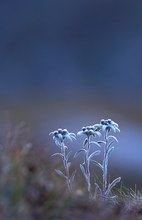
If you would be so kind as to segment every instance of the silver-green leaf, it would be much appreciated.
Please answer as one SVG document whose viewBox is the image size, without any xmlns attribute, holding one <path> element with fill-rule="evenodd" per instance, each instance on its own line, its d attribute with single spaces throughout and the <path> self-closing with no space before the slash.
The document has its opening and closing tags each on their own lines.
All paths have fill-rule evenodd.
<svg viewBox="0 0 142 220">
<path fill-rule="evenodd" d="M 121 177 L 120 177 L 116 178 L 116 179 L 112 181 L 112 183 L 108 185 L 108 188 L 106 192 L 106 196 L 108 196 L 110 192 L 115 185 L 121 181 Z"/>
<path fill-rule="evenodd" d="M 98 150 L 94 152 L 88 157 L 88 161 L 89 160 L 93 157 L 99 155 L 101 151 L 99 150 Z"/>
<path fill-rule="evenodd" d="M 66 180 L 67 178 L 63 173 L 62 171 L 55 169 L 56 173 L 61 176 L 65 178 Z"/>
<path fill-rule="evenodd" d="M 64 155 L 61 153 L 55 153 L 50 156 L 59 156 L 63 157 Z"/>
<path fill-rule="evenodd" d="M 81 164 L 80 163 L 80 168 L 86 180 L 87 180 L 86 173 L 83 165 Z"/>
<path fill-rule="evenodd" d="M 81 149 L 75 153 L 74 158 L 77 158 L 81 152 L 86 152 L 86 150 L 85 149 Z"/>
</svg>

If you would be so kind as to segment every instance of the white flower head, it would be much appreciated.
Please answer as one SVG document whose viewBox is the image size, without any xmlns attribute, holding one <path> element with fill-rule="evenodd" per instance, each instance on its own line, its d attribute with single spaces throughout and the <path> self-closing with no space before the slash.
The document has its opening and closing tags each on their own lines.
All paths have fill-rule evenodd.
<svg viewBox="0 0 142 220">
<path fill-rule="evenodd" d="M 59 129 L 50 133 L 51 134 L 48 134 L 53 136 L 53 140 L 54 140 L 56 145 L 58 146 L 62 146 L 63 143 L 65 139 L 69 139 L 71 141 L 74 139 L 76 139 L 76 135 L 73 133 L 69 133 L 67 129 L 63 129 L 59 128 Z"/>
<path fill-rule="evenodd" d="M 118 124 L 111 120 L 112 119 L 108 119 L 106 120 L 102 119 L 100 122 L 100 130 L 104 131 L 105 132 L 106 131 L 111 132 L 109 131 L 118 132 L 116 131 L 120 132 L 120 130 Z"/>
<path fill-rule="evenodd" d="M 85 135 L 89 137 L 90 136 L 96 136 L 96 135 L 100 136 L 100 132 L 97 130 L 96 130 L 94 126 L 85 126 L 87 127 L 82 127 L 82 130 L 77 133 L 77 135 Z"/>
</svg>

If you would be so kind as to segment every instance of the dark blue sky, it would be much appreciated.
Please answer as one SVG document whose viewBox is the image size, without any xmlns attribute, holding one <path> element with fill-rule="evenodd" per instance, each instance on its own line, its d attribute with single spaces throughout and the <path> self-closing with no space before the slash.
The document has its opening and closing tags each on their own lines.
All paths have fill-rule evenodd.
<svg viewBox="0 0 142 220">
<path fill-rule="evenodd" d="M 0 97 L 2 102 L 22 102 L 45 99 L 49 103 L 57 98 L 60 103 L 69 97 L 71 101 L 75 99 L 79 100 L 81 96 L 87 99 L 97 96 L 109 103 L 110 101 L 126 105 L 128 104 L 128 110 L 131 108 L 139 108 L 140 113 L 142 106 L 141 98 L 142 88 L 142 64 L 141 60 L 142 54 L 142 1 L 122 0 L 104 0 L 68 0 L 70 1 L 63 0 L 59 2 L 58 0 L 40 1 L 34 0 L 28 1 L 9 0 L 0 2 L 0 25 L 1 29 L 0 40 Z"/>
</svg>

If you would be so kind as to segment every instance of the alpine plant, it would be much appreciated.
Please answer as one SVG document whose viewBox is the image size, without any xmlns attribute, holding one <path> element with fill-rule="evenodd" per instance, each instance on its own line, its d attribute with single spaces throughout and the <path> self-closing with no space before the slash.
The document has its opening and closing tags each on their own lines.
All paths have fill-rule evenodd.
<svg viewBox="0 0 142 220">
<path fill-rule="evenodd" d="M 108 177 L 108 166 L 109 158 L 114 149 L 114 143 L 119 141 L 112 133 L 120 132 L 118 124 L 110 119 L 106 120 L 102 119 L 99 124 L 96 124 L 92 126 L 87 126 L 82 128 L 77 134 L 78 136 L 82 135 L 85 136 L 85 140 L 84 140 L 82 148 L 75 153 L 74 157 L 77 158 L 82 152 L 83 156 L 83 163 L 80 164 L 80 168 L 86 182 L 89 195 L 90 198 L 95 198 L 99 193 L 104 200 L 111 198 L 113 199 L 116 196 L 110 196 L 110 192 L 115 185 L 121 181 L 121 177 L 116 178 L 109 184 Z M 66 139 L 69 139 L 71 142 L 74 138 L 76 141 L 76 135 L 67 131 L 69 130 L 64 129 L 59 129 L 50 133 L 52 135 L 56 145 L 60 148 L 60 152 L 54 154 L 51 156 L 60 156 L 62 160 L 65 172 L 64 173 L 60 170 L 55 170 L 57 174 L 65 178 L 69 191 L 71 191 L 76 172 L 76 169 L 70 176 L 70 169 L 71 163 L 69 160 L 72 151 L 66 153 L 67 147 L 65 144 Z M 93 197 L 92 192 L 91 179 L 90 164 L 93 163 L 101 169 L 102 173 L 102 186 L 101 188 L 97 182 L 95 182 L 95 193 Z M 103 159 L 101 164 L 97 160 L 93 159 L 102 152 L 103 154 Z M 92 153 L 93 145 L 96 146 L 95 147 Z M 103 139 L 101 141 L 100 138 L 102 135 Z M 95 150 L 98 146 L 100 149 Z M 91 148 L 91 153 L 89 152 Z"/>
<path fill-rule="evenodd" d="M 88 127 L 83 127 L 82 130 L 77 133 L 77 135 L 84 135 L 85 137 L 84 144 L 83 142 L 83 147 L 78 151 L 76 153 L 74 157 L 76 158 L 80 153 L 83 153 L 84 155 L 84 160 L 82 164 L 80 164 L 80 168 L 85 179 L 87 184 L 87 187 L 90 199 L 92 197 L 91 190 L 91 181 L 90 168 L 90 164 L 93 160 L 94 157 L 100 154 L 101 151 L 99 150 L 94 150 L 93 153 L 90 154 L 90 151 L 91 145 L 97 145 L 99 148 L 100 146 L 97 142 L 93 140 L 93 142 L 91 139 L 92 137 L 95 138 L 98 136 L 102 135 L 101 134 L 100 132 L 96 130 L 94 126 L 86 126 Z"/>
<path fill-rule="evenodd" d="M 65 172 L 64 174 L 61 170 L 55 170 L 57 174 L 64 178 L 66 181 L 68 189 L 70 192 L 72 189 L 72 183 L 73 183 L 76 171 L 72 171 L 74 172 L 70 175 L 70 171 L 71 161 L 70 163 L 69 159 L 71 155 L 71 151 L 70 150 L 67 154 L 65 150 L 69 148 L 65 145 L 65 140 L 67 139 L 71 141 L 74 139 L 76 139 L 76 135 L 73 133 L 69 133 L 67 129 L 59 129 L 56 131 L 54 131 L 49 134 L 50 135 L 52 135 L 56 145 L 59 147 L 60 151 L 59 153 L 56 153 L 51 156 L 60 156 L 62 160 Z"/>
<path fill-rule="evenodd" d="M 114 186 L 121 181 L 121 177 L 119 177 L 114 180 L 110 183 L 108 183 L 108 164 L 109 158 L 114 149 L 114 143 L 118 141 L 116 137 L 110 134 L 113 132 L 113 133 L 120 132 L 119 125 L 110 119 L 106 120 L 102 119 L 99 124 L 94 125 L 94 126 L 96 129 L 96 130 L 101 132 L 104 138 L 102 138 L 104 139 L 98 142 L 101 144 L 103 144 L 103 162 L 101 165 L 99 162 L 98 166 L 101 168 L 103 175 L 103 188 L 101 191 L 101 193 L 104 199 L 106 199 L 110 198 L 109 194 Z M 98 185 L 96 183 L 96 187 L 100 189 Z"/>
</svg>

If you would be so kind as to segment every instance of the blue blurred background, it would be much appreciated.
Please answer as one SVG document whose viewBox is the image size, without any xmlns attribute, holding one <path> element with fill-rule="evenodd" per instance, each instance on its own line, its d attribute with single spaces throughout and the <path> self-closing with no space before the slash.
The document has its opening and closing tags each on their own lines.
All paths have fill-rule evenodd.
<svg viewBox="0 0 142 220">
<path fill-rule="evenodd" d="M 64 0 L 60 1 L 56 0 L 27 0 L 23 1 L 13 0 L 6 1 L 0 1 L 0 99 L 0 110 L 2 118 L 5 111 L 9 111 L 11 116 L 12 120 L 17 121 L 23 120 L 32 124 L 35 136 L 38 140 L 46 145 L 54 145 L 48 135 L 50 131 L 55 130 L 59 127 L 67 128 L 72 132 L 77 132 L 83 126 L 97 123 L 103 118 L 111 118 L 119 124 L 121 132 L 118 136 L 119 142 L 116 146 L 115 151 L 111 159 L 112 164 L 115 169 L 115 176 L 122 176 L 123 181 L 128 183 L 126 176 L 129 176 L 132 185 L 141 181 L 142 153 L 142 98 L 141 100 L 142 89 L 142 0 L 135 0 Z M 76 148 L 80 146 L 81 142 L 74 144 L 70 144 Z"/>
</svg>

